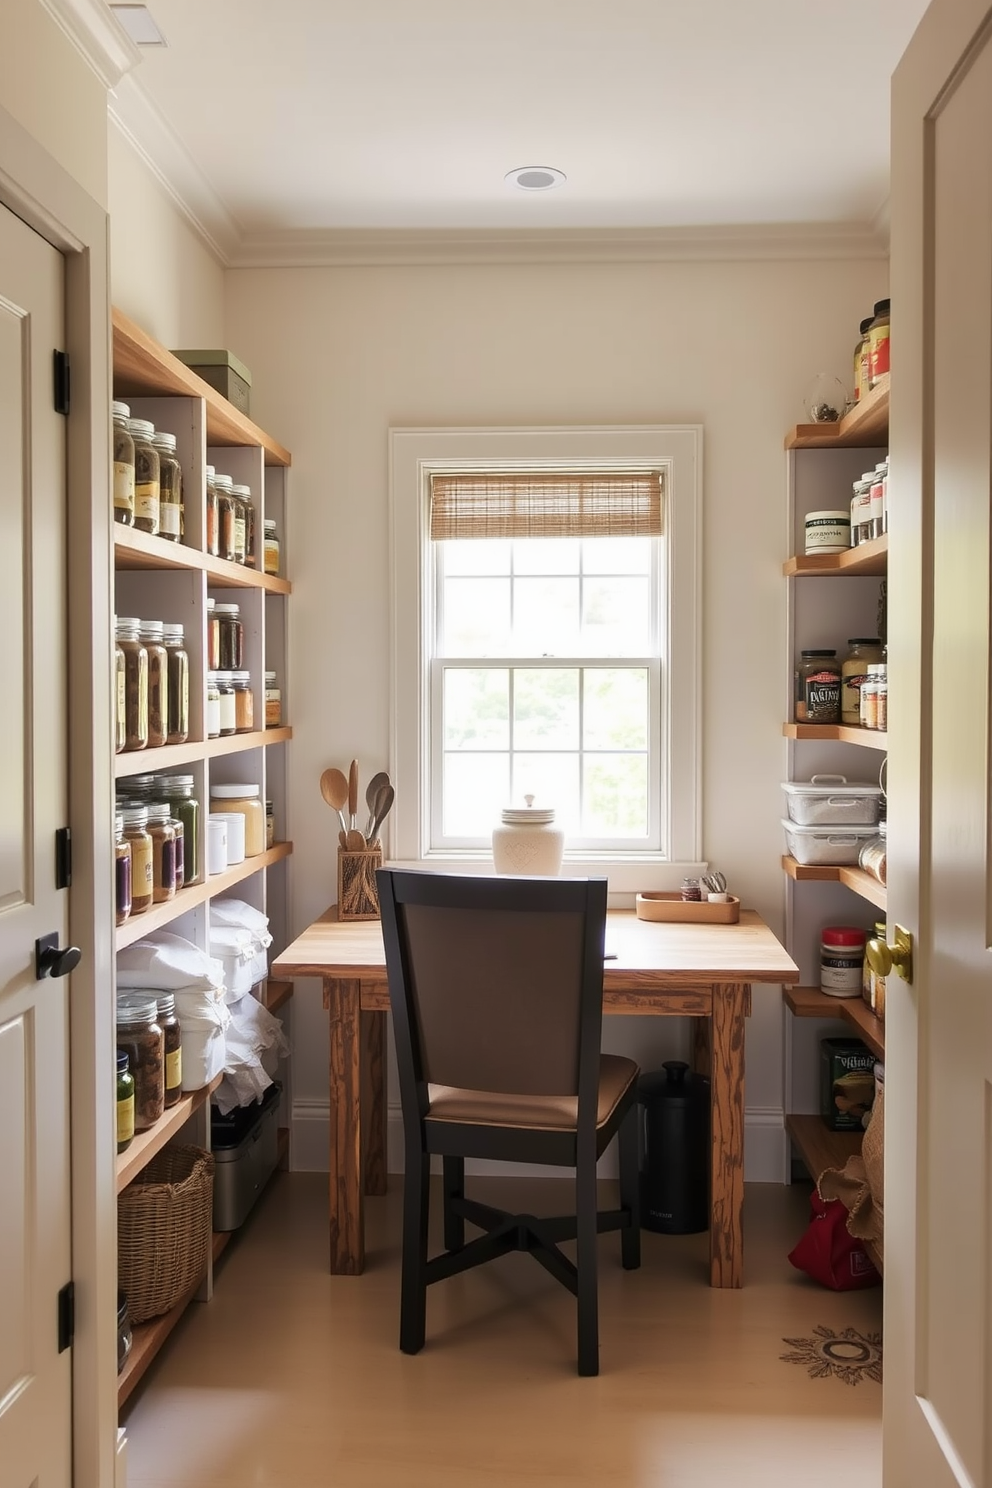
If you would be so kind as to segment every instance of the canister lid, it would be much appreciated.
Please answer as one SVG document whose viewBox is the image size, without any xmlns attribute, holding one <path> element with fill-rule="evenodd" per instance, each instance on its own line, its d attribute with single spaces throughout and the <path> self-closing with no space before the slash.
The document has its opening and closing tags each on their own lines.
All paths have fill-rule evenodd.
<svg viewBox="0 0 992 1488">
<path fill-rule="evenodd" d="M 215 615 L 220 616 L 224 615 L 236 617 L 240 615 L 240 605 L 237 603 L 216 603 L 214 609 Z"/>
<path fill-rule="evenodd" d="M 510 825 L 528 824 L 533 825 L 544 825 L 553 823 L 555 819 L 555 808 L 546 808 L 534 807 L 533 803 L 536 798 L 532 795 L 524 795 L 525 808 L 506 807 L 501 810 L 503 824 Z"/>
<path fill-rule="evenodd" d="M 843 947 L 863 947 L 866 940 L 866 932 L 860 928 L 848 926 L 828 926 L 823 928 L 821 936 L 824 945 Z"/>
<path fill-rule="evenodd" d="M 148 440 L 155 431 L 155 427 L 152 421 L 138 418 L 133 418 L 129 420 L 129 428 L 131 433 Z"/>
<path fill-rule="evenodd" d="M 251 488 L 247 485 L 237 483 L 232 485 L 232 489 L 233 493 L 242 497 L 251 497 Z"/>
<path fill-rule="evenodd" d="M 118 1027 L 125 1024 L 132 1026 L 136 1024 L 155 1022 L 157 1012 L 156 993 L 147 991 L 123 991 L 118 993 L 116 1006 Z"/>
<path fill-rule="evenodd" d="M 129 405 L 121 401 L 114 401 L 112 404 L 112 413 L 114 417 L 130 418 L 130 409 Z"/>
<path fill-rule="evenodd" d="M 250 798 L 260 796 L 260 785 L 236 784 L 219 785 L 211 785 L 211 797 L 220 800 Z"/>
<path fill-rule="evenodd" d="M 152 437 L 152 443 L 157 447 L 162 448 L 171 453 L 175 452 L 177 443 L 175 434 L 164 431 L 156 431 Z"/>
<path fill-rule="evenodd" d="M 847 644 L 851 646 L 859 645 L 874 646 L 881 646 L 882 642 L 880 637 L 877 636 L 873 637 L 868 637 L 848 638 Z"/>
<path fill-rule="evenodd" d="M 233 479 L 230 475 L 216 471 L 213 479 L 215 485 L 225 491 L 233 491 Z"/>
</svg>

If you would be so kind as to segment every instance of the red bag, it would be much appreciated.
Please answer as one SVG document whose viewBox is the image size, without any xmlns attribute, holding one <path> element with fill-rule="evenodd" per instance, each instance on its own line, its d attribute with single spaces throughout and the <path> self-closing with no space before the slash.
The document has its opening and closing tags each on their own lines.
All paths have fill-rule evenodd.
<svg viewBox="0 0 992 1488">
<path fill-rule="evenodd" d="M 825 1202 L 815 1189 L 811 1195 L 812 1219 L 806 1231 L 788 1258 L 794 1266 L 822 1285 L 837 1291 L 862 1289 L 880 1284 L 881 1277 L 861 1242 L 849 1234 L 846 1225 L 848 1210 L 839 1198 Z"/>
</svg>

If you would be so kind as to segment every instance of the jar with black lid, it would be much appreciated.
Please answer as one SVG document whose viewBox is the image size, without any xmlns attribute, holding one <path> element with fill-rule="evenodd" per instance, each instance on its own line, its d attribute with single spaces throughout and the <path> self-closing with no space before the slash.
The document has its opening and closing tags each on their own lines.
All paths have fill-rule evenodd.
<svg viewBox="0 0 992 1488">
<path fill-rule="evenodd" d="M 142 620 L 140 631 L 140 639 L 146 650 L 148 658 L 148 744 L 151 748 L 164 746 L 168 740 L 168 656 L 163 639 L 164 627 L 163 622 Z"/>
<path fill-rule="evenodd" d="M 183 625 L 166 623 L 163 628 L 163 642 L 167 652 L 168 674 L 168 744 L 177 744 L 185 742 L 189 734 L 189 657 L 185 646 Z"/>
<path fill-rule="evenodd" d="M 145 992 L 120 992 L 117 998 L 117 1048 L 128 1055 L 135 1091 L 135 1130 L 142 1131 L 151 1128 L 162 1116 L 165 1106 L 164 1033 L 157 1019 L 157 1002 L 154 994 Z"/>
<path fill-rule="evenodd" d="M 206 550 L 212 556 L 219 556 L 220 545 L 219 493 L 215 481 L 215 468 L 208 464 L 205 471 L 206 493 Z"/>
<path fill-rule="evenodd" d="M 152 535 L 158 534 L 160 515 L 160 485 L 161 473 L 159 452 L 151 441 L 155 431 L 154 424 L 148 420 L 133 418 L 129 422 L 129 430 L 134 442 L 135 456 L 135 527 Z"/>
<path fill-rule="evenodd" d="M 214 476 L 214 482 L 218 495 L 219 525 L 219 556 L 229 561 L 236 561 L 236 522 L 240 507 L 240 503 L 233 493 L 233 478 L 217 471 Z"/>
<path fill-rule="evenodd" d="M 146 748 L 148 743 L 148 653 L 140 639 L 141 620 L 131 617 L 118 617 L 116 623 L 116 641 L 125 657 L 125 750 L 132 751 Z"/>
<path fill-rule="evenodd" d="M 157 1020 L 162 1029 L 164 1037 L 164 1107 L 168 1109 L 178 1103 L 182 1094 L 182 1045 L 180 1021 L 176 1011 L 176 999 L 173 993 L 159 992 L 156 999 Z"/>
<path fill-rule="evenodd" d="M 801 650 L 801 661 L 796 673 L 795 719 L 799 723 L 835 724 L 840 722 L 841 710 L 841 670 L 835 649 L 814 648 Z"/>
<path fill-rule="evenodd" d="M 240 606 L 236 603 L 217 603 L 214 609 L 219 625 L 219 671 L 241 670 L 243 664 L 243 651 L 244 635 L 243 624 L 240 618 Z"/>
<path fill-rule="evenodd" d="M 114 401 L 112 405 L 114 473 L 113 478 L 113 504 L 115 521 L 127 526 L 133 526 L 135 518 L 135 446 L 129 427 L 130 408 L 125 402 Z"/>
<path fill-rule="evenodd" d="M 131 879 L 132 859 L 130 842 L 124 837 L 123 817 L 118 813 L 115 818 L 115 890 L 116 922 L 118 926 L 124 923 L 131 915 L 132 893 Z"/>
<path fill-rule="evenodd" d="M 159 535 L 171 541 L 179 542 L 183 532 L 183 505 L 182 468 L 176 453 L 176 435 L 163 431 L 156 431 L 152 436 L 152 442 L 159 453 L 160 465 L 160 490 Z"/>
<path fill-rule="evenodd" d="M 170 901 L 176 897 L 176 833 L 171 821 L 171 812 L 168 803 L 155 801 L 149 804 L 146 810 L 148 833 L 152 841 L 153 900 L 156 904 Z"/>
</svg>

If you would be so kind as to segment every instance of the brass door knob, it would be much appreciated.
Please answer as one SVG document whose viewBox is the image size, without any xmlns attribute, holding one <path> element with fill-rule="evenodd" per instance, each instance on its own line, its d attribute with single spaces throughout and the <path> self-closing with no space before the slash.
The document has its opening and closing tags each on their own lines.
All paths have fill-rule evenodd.
<svg viewBox="0 0 992 1488">
<path fill-rule="evenodd" d="M 868 939 L 866 946 L 866 958 L 873 973 L 880 978 L 887 978 L 893 969 L 908 983 L 912 983 L 913 965 L 913 938 L 911 933 L 897 925 L 894 929 L 894 943 L 888 944 L 885 940 L 875 937 Z"/>
</svg>

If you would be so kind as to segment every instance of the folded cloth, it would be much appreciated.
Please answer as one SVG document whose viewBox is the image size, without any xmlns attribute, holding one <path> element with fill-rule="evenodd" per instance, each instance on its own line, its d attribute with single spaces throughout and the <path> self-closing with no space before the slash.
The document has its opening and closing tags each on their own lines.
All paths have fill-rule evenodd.
<svg viewBox="0 0 992 1488">
<path fill-rule="evenodd" d="M 170 990 L 199 988 L 206 990 L 223 987 L 224 969 L 220 962 L 189 941 L 173 933 L 161 931 L 154 938 L 142 939 L 120 951 L 117 957 L 117 983 L 119 988 Z"/>
<path fill-rule="evenodd" d="M 272 937 L 268 930 L 268 917 L 263 913 L 244 901 L 236 899 L 219 899 L 211 901 L 209 911 L 210 927 L 228 926 L 246 931 L 251 935 L 258 948 L 266 949 L 272 944 Z"/>
</svg>

